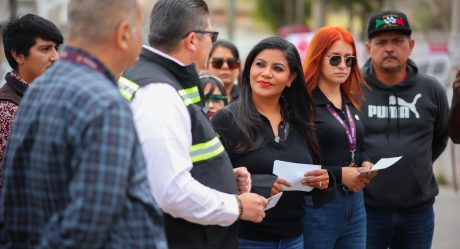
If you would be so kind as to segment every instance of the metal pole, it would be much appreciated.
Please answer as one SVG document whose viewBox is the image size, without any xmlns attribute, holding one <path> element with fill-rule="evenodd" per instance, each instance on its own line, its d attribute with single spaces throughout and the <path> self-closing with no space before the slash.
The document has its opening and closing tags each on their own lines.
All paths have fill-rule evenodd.
<svg viewBox="0 0 460 249">
<path fill-rule="evenodd" d="M 10 17 L 15 17 L 17 16 L 17 12 L 18 6 L 17 0 L 9 0 Z"/>
<path fill-rule="evenodd" d="M 302 26 L 305 26 L 305 1 L 303 0 L 296 0 L 295 12 L 296 16 L 296 21 L 295 19 L 296 25 Z"/>
<path fill-rule="evenodd" d="M 312 14 L 313 20 L 313 30 L 316 30 L 320 28 L 325 25 L 325 4 L 326 0 L 313 0 Z"/>
<path fill-rule="evenodd" d="M 236 4 L 236 0 L 230 0 L 229 2 L 228 0 L 229 6 L 228 23 L 227 27 L 228 35 L 228 39 L 232 42 L 234 38 L 235 24 L 236 19 L 235 21 Z"/>
</svg>

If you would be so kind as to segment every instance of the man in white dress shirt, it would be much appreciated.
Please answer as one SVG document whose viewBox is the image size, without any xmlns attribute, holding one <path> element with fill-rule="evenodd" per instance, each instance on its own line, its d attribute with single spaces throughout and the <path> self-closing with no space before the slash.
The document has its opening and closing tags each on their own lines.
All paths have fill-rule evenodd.
<svg viewBox="0 0 460 249">
<path fill-rule="evenodd" d="M 124 74 L 120 81 L 120 88 L 123 95 L 131 101 L 135 122 L 146 159 L 149 181 L 153 195 L 165 213 L 166 223 L 165 227 L 170 248 L 237 248 L 238 231 L 235 222 L 239 219 L 260 222 L 265 216 L 264 210 L 266 199 L 249 191 L 251 187 L 250 175 L 244 167 L 233 169 L 230 160 L 206 116 L 197 71 L 205 68 L 209 53 L 218 33 L 211 30 L 210 15 L 206 3 L 201 0 L 160 0 L 155 5 L 151 13 L 149 41 L 150 46 L 144 46 L 138 62 Z"/>
</svg>

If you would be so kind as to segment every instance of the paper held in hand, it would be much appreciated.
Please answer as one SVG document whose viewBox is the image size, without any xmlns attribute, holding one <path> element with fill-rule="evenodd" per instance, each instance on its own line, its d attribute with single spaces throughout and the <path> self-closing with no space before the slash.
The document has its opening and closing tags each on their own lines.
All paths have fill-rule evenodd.
<svg viewBox="0 0 460 249">
<path fill-rule="evenodd" d="M 302 185 L 302 180 L 306 178 L 304 175 L 306 172 L 314 170 L 321 169 L 320 165 L 303 164 L 287 162 L 285 161 L 275 160 L 273 167 L 273 173 L 279 177 L 289 182 L 293 187 L 282 186 L 284 191 L 301 191 L 310 192 L 312 189 L 312 187 Z"/>
<path fill-rule="evenodd" d="M 264 209 L 265 211 L 270 209 L 274 207 L 277 203 L 281 197 L 283 193 L 284 192 L 281 192 L 277 194 L 272 196 L 271 197 L 267 199 L 267 203 Z"/>
<path fill-rule="evenodd" d="M 403 157 L 401 156 L 397 157 L 387 158 L 381 158 L 372 168 L 368 170 L 360 171 L 361 174 L 366 173 L 372 172 L 380 170 L 385 169 L 393 165 Z"/>
</svg>

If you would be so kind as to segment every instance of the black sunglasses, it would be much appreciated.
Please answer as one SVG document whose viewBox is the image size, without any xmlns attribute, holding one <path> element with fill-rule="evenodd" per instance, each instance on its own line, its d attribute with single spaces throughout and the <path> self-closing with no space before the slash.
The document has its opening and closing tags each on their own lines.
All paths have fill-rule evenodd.
<svg viewBox="0 0 460 249">
<path fill-rule="evenodd" d="M 219 32 L 215 31 L 211 31 L 197 30 L 193 30 L 191 31 L 186 33 L 182 38 L 184 38 L 188 36 L 191 32 L 203 34 L 209 34 L 211 38 L 212 43 L 214 43 L 218 38 Z"/>
<path fill-rule="evenodd" d="M 344 60 L 346 66 L 351 68 L 352 67 L 357 63 L 357 60 L 355 56 L 351 56 L 343 57 L 339 55 L 334 55 L 325 57 L 329 59 L 330 66 L 337 66 Z"/>
<path fill-rule="evenodd" d="M 235 69 L 240 67 L 240 61 L 236 58 L 229 58 L 215 57 L 211 59 L 211 64 L 213 68 L 220 69 L 223 67 L 225 61 L 227 64 L 229 69 Z"/>
</svg>

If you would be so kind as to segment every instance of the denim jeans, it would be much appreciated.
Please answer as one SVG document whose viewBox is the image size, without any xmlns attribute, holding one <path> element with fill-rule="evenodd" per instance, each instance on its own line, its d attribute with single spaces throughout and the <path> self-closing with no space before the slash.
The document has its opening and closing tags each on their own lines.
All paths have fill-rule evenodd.
<svg viewBox="0 0 460 249">
<path fill-rule="evenodd" d="M 248 240 L 240 238 L 239 241 L 239 249 L 302 249 L 304 248 L 303 243 L 303 239 L 302 235 L 296 237 L 288 239 L 285 239 L 277 241 L 258 241 Z"/>
<path fill-rule="evenodd" d="M 335 198 L 320 208 L 314 210 L 311 196 L 306 196 L 305 203 L 306 209 L 304 219 L 304 248 L 313 249 L 364 249 L 366 244 L 366 216 L 362 192 L 350 192 L 338 191 Z"/>
<path fill-rule="evenodd" d="M 394 249 L 430 249 L 431 247 L 434 230 L 434 211 L 432 207 L 422 211 L 414 212 L 408 212 L 388 211 L 366 207 L 367 217 L 367 249 L 385 249 L 389 248 Z"/>
</svg>

